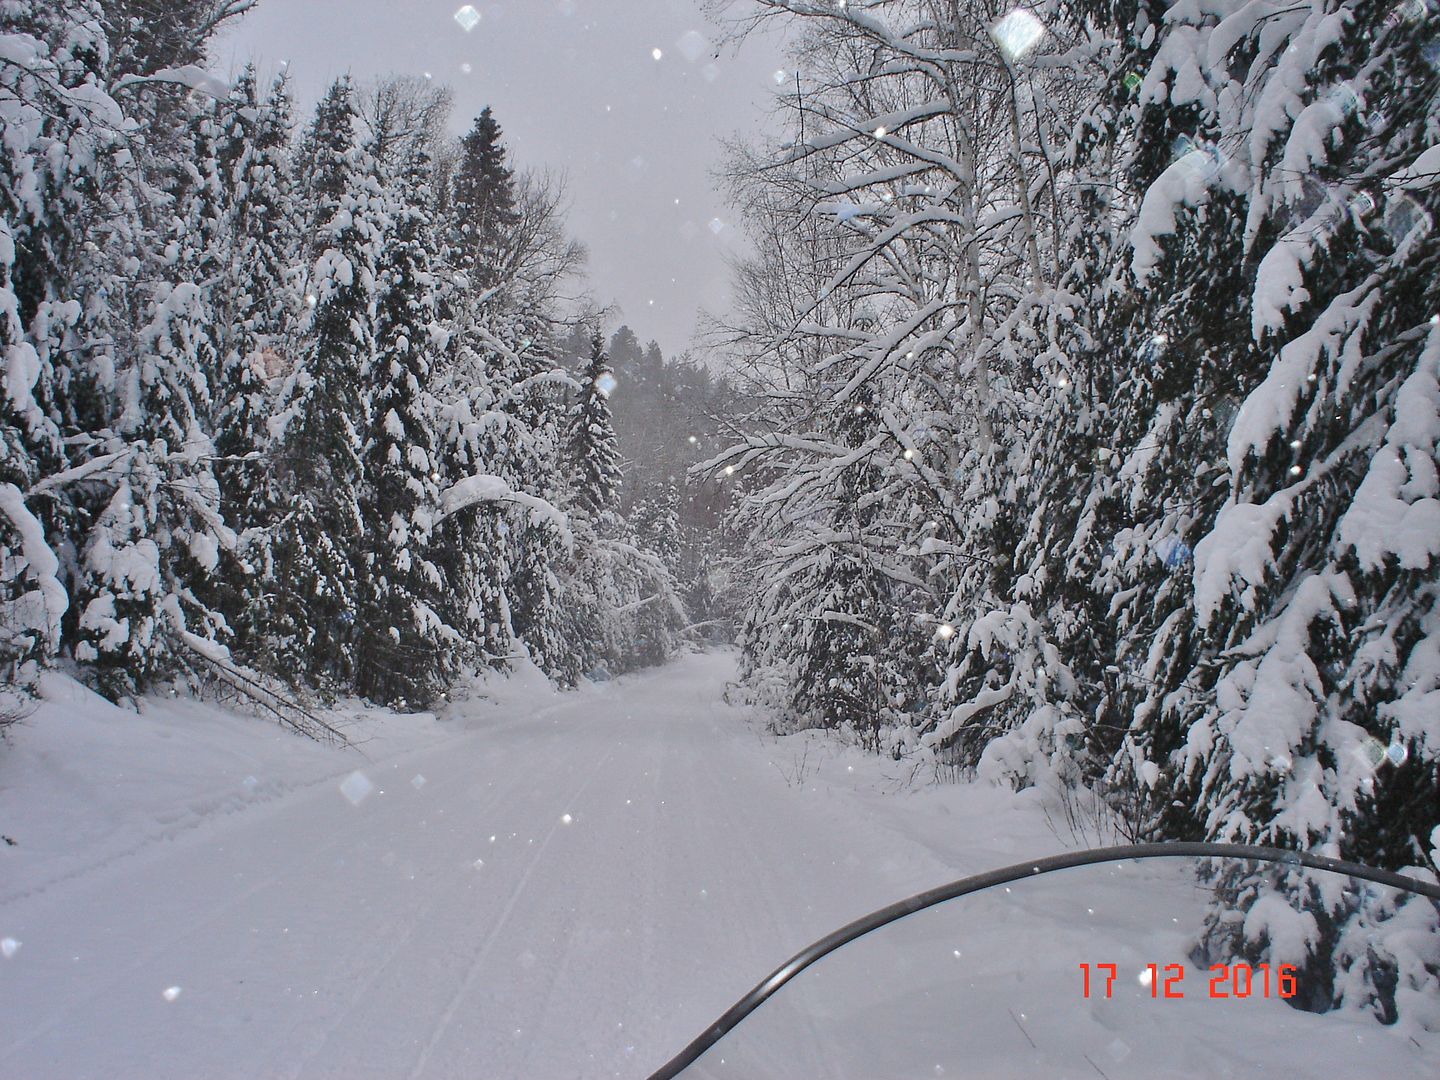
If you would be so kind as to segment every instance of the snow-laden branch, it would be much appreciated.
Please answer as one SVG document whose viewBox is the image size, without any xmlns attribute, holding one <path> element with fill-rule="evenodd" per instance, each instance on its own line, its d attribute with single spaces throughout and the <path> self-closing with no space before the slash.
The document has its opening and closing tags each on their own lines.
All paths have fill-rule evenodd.
<svg viewBox="0 0 1440 1080">
<path fill-rule="evenodd" d="M 436 523 L 472 507 L 488 503 L 509 503 L 525 508 L 533 520 L 548 523 L 554 526 L 567 549 L 572 548 L 574 542 L 567 515 L 546 500 L 523 492 L 514 491 L 502 478 L 493 475 L 482 474 L 464 478 L 441 493 L 440 513 Z"/>
<path fill-rule="evenodd" d="M 124 463 L 135 454 L 135 446 L 126 449 L 97 457 L 81 464 L 54 474 L 36 483 L 29 491 L 29 495 L 44 494 L 66 485 L 104 475 L 113 467 Z"/>
<path fill-rule="evenodd" d="M 58 640 L 61 619 L 69 607 L 68 593 L 59 579 L 59 560 L 46 539 L 43 526 L 26 505 L 22 494 L 12 483 L 0 484 L 0 511 L 10 522 L 20 537 L 22 553 L 30 575 L 35 583 L 44 610 L 37 613 L 43 617 L 43 627 L 53 643 Z"/>
<path fill-rule="evenodd" d="M 181 86 L 217 99 L 227 98 L 232 89 L 230 84 L 197 65 L 185 65 L 177 67 L 161 69 L 149 75 L 130 74 L 123 77 L 116 82 L 111 92 L 115 93 L 139 85 L 168 84 Z"/>
<path fill-rule="evenodd" d="M 1000 687 L 983 689 L 970 700 L 954 708 L 946 719 L 922 737 L 922 745 L 933 748 L 942 746 L 966 726 L 977 715 L 1009 700 L 1016 689 L 1016 680 L 1013 674 L 1009 681 Z"/>
</svg>

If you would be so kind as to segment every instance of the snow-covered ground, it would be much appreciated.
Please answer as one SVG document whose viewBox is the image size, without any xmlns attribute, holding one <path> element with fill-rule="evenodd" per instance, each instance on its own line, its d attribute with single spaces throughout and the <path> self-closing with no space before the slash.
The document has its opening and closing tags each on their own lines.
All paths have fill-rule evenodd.
<svg viewBox="0 0 1440 1080">
<path fill-rule="evenodd" d="M 966 785 L 912 789 L 903 766 L 843 749 L 814 733 L 779 740 L 720 699 L 734 659 L 722 653 L 687 657 L 662 670 L 560 696 L 534 679 L 515 679 L 437 719 L 342 709 L 361 752 L 323 747 L 189 701 L 152 701 L 141 716 L 115 709 L 59 676 L 47 682 L 47 702 L 0 750 L 0 857 L 0 1076 L 20 1079 L 645 1077 L 790 953 L 862 913 L 946 880 L 1065 848 L 1033 797 Z M 1063 959 L 1136 964 L 1134 919 L 1146 919 L 1150 882 L 1199 905 L 1159 870 L 1123 886 L 1097 877 L 1096 897 L 1119 913 L 1094 925 L 1046 923 L 1057 902 L 1088 903 L 1073 879 L 1009 907 L 1001 897 L 975 901 L 961 958 L 974 999 L 945 998 L 946 1025 L 974 1042 L 977 1076 L 1026 1075 L 1025 1055 L 1074 1051 L 1069 1076 L 1414 1076 L 1440 1074 L 1437 1045 L 1362 1020 L 1304 1017 L 1273 1000 L 1206 1012 L 1195 1002 L 1157 1003 L 1131 989 L 1111 1003 L 1081 1000 L 1079 982 L 1032 977 L 1033 1003 L 1009 1018 L 998 988 Z M 879 981 L 962 928 L 919 922 L 891 948 L 878 936 L 849 963 L 876 983 L 870 1014 L 900 1034 L 937 1005 L 936 983 L 921 970 L 891 996 Z M 786 1026 L 801 991 L 753 1027 L 754 1039 L 825 1041 L 858 1027 Z M 1028 1050 L 1003 1049 L 1023 1034 Z M 1148 912 L 1168 925 L 1176 912 Z"/>
</svg>

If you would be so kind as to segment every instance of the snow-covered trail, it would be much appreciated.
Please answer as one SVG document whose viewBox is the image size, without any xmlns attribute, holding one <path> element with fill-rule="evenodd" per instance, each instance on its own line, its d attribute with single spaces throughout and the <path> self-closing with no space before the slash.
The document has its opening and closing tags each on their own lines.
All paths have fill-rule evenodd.
<svg viewBox="0 0 1440 1080">
<path fill-rule="evenodd" d="M 936 857 L 858 812 L 837 822 L 835 802 L 800 799 L 739 715 L 719 702 L 733 657 L 695 656 L 527 715 L 478 722 L 450 737 L 363 768 L 376 789 L 354 806 L 330 780 L 204 824 L 0 907 L 0 931 L 25 944 L 0 970 L 0 1076 L 31 1078 L 592 1077 L 645 1076 L 785 956 L 843 922 L 906 893 L 952 876 Z"/>
</svg>

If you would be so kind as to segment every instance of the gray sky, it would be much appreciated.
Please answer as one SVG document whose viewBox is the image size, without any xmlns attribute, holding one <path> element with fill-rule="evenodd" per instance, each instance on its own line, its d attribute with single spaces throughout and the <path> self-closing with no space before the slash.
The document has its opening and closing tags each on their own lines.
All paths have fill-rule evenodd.
<svg viewBox="0 0 1440 1080">
<path fill-rule="evenodd" d="M 775 73 L 788 67 L 775 41 L 750 41 L 738 55 L 709 46 L 720 34 L 699 11 L 699 0 L 476 0 L 480 21 L 467 33 L 455 19 L 463 0 L 262 0 L 258 9 L 218 42 L 212 50 L 216 69 L 228 75 L 253 57 L 267 76 L 287 60 L 298 100 L 307 111 L 334 77 L 347 71 L 360 80 L 386 73 L 430 75 L 454 88 L 456 134 L 462 133 L 487 103 L 494 109 L 518 167 L 547 167 L 567 172 L 571 197 L 570 231 L 590 249 L 590 287 L 601 304 L 616 302 L 642 342 L 655 337 L 669 356 L 689 346 L 698 308 L 724 310 L 729 290 L 724 255 L 742 242 L 708 174 L 721 158 L 717 138 L 758 131 L 765 122 L 764 104 L 776 89 Z"/>
</svg>

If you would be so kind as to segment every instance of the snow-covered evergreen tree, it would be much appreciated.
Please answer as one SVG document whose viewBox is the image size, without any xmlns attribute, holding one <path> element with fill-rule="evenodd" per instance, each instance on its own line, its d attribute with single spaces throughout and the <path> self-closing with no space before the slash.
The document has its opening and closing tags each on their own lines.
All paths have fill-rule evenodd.
<svg viewBox="0 0 1440 1080">
<path fill-rule="evenodd" d="M 888 554 L 884 528 L 853 529 L 855 551 L 877 567 L 925 581 L 909 602 L 937 627 L 939 679 L 920 664 L 898 680 L 930 698 L 906 740 L 1013 784 L 1103 782 L 1131 836 L 1262 840 L 1435 874 L 1436 730 L 1414 708 L 1434 684 L 1430 634 L 1436 574 L 1433 516 L 1434 47 L 1418 29 L 1422 10 L 1329 0 L 1293 7 L 1086 2 L 1062 9 L 1018 45 L 981 9 L 880 1 L 863 6 L 757 0 L 817 30 L 802 39 L 812 77 L 794 92 L 798 139 L 738 160 L 739 194 L 757 230 L 759 258 L 741 268 L 742 326 L 728 329 L 764 406 L 747 441 L 708 463 L 755 474 L 739 513 L 761 551 L 743 641 L 747 676 L 813 687 L 854 645 L 801 675 L 784 635 L 838 595 L 868 595 L 855 573 L 821 589 L 798 529 L 841 528 L 845 477 L 865 465 L 861 521 L 903 523 L 908 535 Z M 1257 904 L 1254 876 L 1222 875 L 1205 949 L 1310 966 L 1313 1007 L 1360 1003 L 1388 1019 L 1440 977 L 1440 956 L 1400 941 L 1419 909 L 1367 911 L 1295 872 L 1285 882 L 1294 905 Z M 842 451 L 834 405 L 855 399 L 876 412 L 883 434 Z M 971 59 L 962 83 L 933 58 L 961 43 Z M 926 610 L 925 592 L 947 598 L 937 617 Z M 856 71 L 854 41 L 870 50 Z"/>
<path fill-rule="evenodd" d="M 220 550 L 233 540 L 219 514 L 219 492 L 209 463 L 214 451 L 198 420 L 196 403 L 207 399 L 202 373 L 214 360 L 209 333 L 212 317 L 199 286 L 189 283 L 159 285 L 150 324 L 140 335 L 137 362 L 123 374 L 119 431 L 125 441 L 116 470 L 119 482 L 86 537 L 75 601 L 80 613 L 75 657 L 94 666 L 101 690 L 112 696 L 130 695 L 191 661 L 196 639 L 214 641 L 223 631 L 223 620 L 199 598 L 219 564 Z"/>
<path fill-rule="evenodd" d="M 360 433 L 366 425 L 368 402 L 364 389 L 373 364 L 377 264 L 385 231 L 385 211 L 372 159 L 356 139 L 351 84 L 343 78 L 333 85 L 317 110 L 309 142 L 314 159 L 310 190 L 319 202 L 316 260 L 306 288 L 312 314 L 304 331 L 299 365 L 288 381 L 277 425 L 279 471 L 286 499 L 286 517 L 278 524 L 273 547 L 276 589 L 267 620 L 280 672 L 305 673 L 342 685 L 355 678 L 354 639 L 362 550 Z"/>
<path fill-rule="evenodd" d="M 599 329 L 592 334 L 590 353 L 585 366 L 579 374 L 579 390 L 569 413 L 566 450 L 571 472 L 574 505 L 583 512 L 596 515 L 613 506 L 622 478 L 619 456 L 608 399 L 617 385 Z"/>
<path fill-rule="evenodd" d="M 231 197 L 231 261 L 216 286 L 214 305 L 228 331 L 219 357 L 217 382 L 213 392 L 214 435 L 222 515 L 237 534 L 237 548 L 225 554 L 225 570 L 219 577 L 220 604 L 234 633 L 239 654 L 261 661 L 250 653 L 263 645 L 267 593 L 273 595 L 278 586 L 274 578 L 271 545 L 273 527 L 281 517 L 281 496 L 270 460 L 271 382 L 292 366 L 300 309 L 293 285 L 299 243 L 288 158 L 293 108 L 286 78 L 277 78 L 264 102 L 259 100 L 253 68 L 247 68 L 237 81 L 224 110 L 226 122 L 218 150 L 221 173 Z"/>
<path fill-rule="evenodd" d="M 679 518 L 680 494 L 675 483 L 669 483 L 652 494 L 641 498 L 631 510 L 627 520 L 639 546 L 658 555 L 673 572 L 677 571 L 681 562 L 683 537 Z"/>
<path fill-rule="evenodd" d="M 507 164 L 501 129 L 490 108 L 486 106 L 462 142 L 460 156 L 449 190 L 450 242 L 456 267 L 479 293 L 492 288 L 504 281 L 510 240 L 507 234 L 517 222 L 514 174 Z"/>
<path fill-rule="evenodd" d="M 1151 726 L 1171 740 L 1136 735 L 1164 771 L 1159 780 L 1207 836 L 1325 850 L 1366 863 L 1436 872 L 1429 838 L 1440 816 L 1440 726 L 1413 704 L 1433 686 L 1436 532 L 1436 289 L 1434 124 L 1440 80 L 1408 23 L 1379 8 L 1316 3 L 1275 35 L 1258 12 L 1238 8 L 1224 20 L 1174 18 L 1140 95 L 1159 114 L 1192 94 L 1193 145 L 1148 186 L 1133 235 L 1135 273 L 1146 284 L 1193 274 L 1196 308 L 1177 326 L 1179 350 L 1205 357 L 1193 410 L 1228 398 L 1207 472 L 1212 495 L 1198 505 L 1191 615 L 1173 620 L 1194 642 L 1179 654 L 1188 667 Z M 1312 973 L 1309 1008 L 1360 1004 L 1391 1020 L 1408 994 L 1440 986 L 1440 951 L 1413 950 L 1404 940 L 1409 919 L 1328 892 L 1302 872 L 1289 875 L 1295 911 L 1250 904 L 1254 881 L 1237 871 L 1222 877 L 1206 948 L 1298 964 Z M 1223 44 L 1225 60 L 1194 84 L 1196 40 Z M 1177 435 L 1182 461 L 1196 457 Z M 1225 911 L 1246 910 L 1242 925 Z"/>
<path fill-rule="evenodd" d="M 429 157 L 419 147 L 388 176 L 390 227 L 379 262 L 375 345 L 377 357 L 362 460 L 364 476 L 361 506 L 366 531 L 356 636 L 356 678 L 358 691 L 370 698 L 406 706 L 421 706 L 436 696 L 452 674 L 456 632 L 441 621 L 445 580 L 432 558 L 432 535 L 440 504 L 439 448 L 435 431 L 436 409 L 430 389 L 433 361 L 440 343 L 430 257 L 434 244 L 428 185 Z"/>
<path fill-rule="evenodd" d="M 47 661 L 74 627 L 75 609 L 67 594 L 73 585 L 73 540 L 87 517 L 73 486 L 60 482 L 73 466 L 104 455 L 105 445 L 88 435 L 109 419 L 114 356 L 109 324 L 110 298 L 98 262 L 124 194 L 113 190 L 116 167 L 127 160 L 118 138 L 124 121 L 119 105 L 102 90 L 110 55 L 99 6 L 87 0 L 61 4 L 13 3 L 0 10 L 0 29 L 8 58 L 0 72 L 0 293 L 6 387 L 2 415 L 5 468 L 0 538 L 3 555 L 3 658 L 18 661 Z"/>
</svg>

